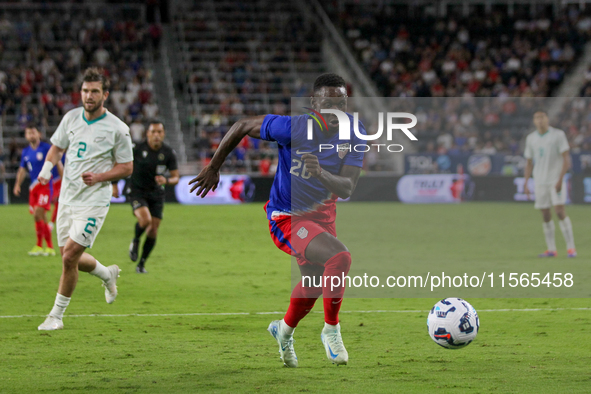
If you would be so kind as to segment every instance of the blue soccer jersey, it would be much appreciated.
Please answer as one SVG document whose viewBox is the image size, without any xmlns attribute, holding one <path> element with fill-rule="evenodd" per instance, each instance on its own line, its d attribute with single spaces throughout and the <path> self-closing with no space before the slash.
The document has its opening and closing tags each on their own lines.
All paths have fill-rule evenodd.
<svg viewBox="0 0 591 394">
<path fill-rule="evenodd" d="M 20 167 L 25 168 L 29 173 L 31 180 L 31 188 L 37 183 L 37 178 L 42 168 L 45 161 L 45 158 L 51 146 L 51 145 L 45 142 L 41 141 L 37 149 L 33 149 L 30 145 L 23 149 L 21 157 Z"/>
<path fill-rule="evenodd" d="M 299 214 L 313 211 L 320 207 L 331 198 L 332 193 L 317 179 L 311 176 L 307 171 L 301 158 L 303 154 L 310 153 L 316 156 L 322 169 L 335 175 L 339 174 L 343 165 L 362 167 L 366 142 L 357 137 L 353 131 L 353 115 L 347 114 L 350 120 L 351 130 L 351 140 L 340 140 L 338 133 L 330 136 L 324 135 L 314 121 L 313 138 L 309 140 L 307 134 L 307 126 L 310 115 L 290 116 L 267 115 L 264 120 L 260 132 L 261 138 L 268 141 L 276 141 L 278 145 L 279 163 L 270 194 L 270 198 L 267 208 L 267 215 L 270 220 L 274 214 Z M 359 121 L 359 133 L 366 135 L 366 130 Z"/>
</svg>

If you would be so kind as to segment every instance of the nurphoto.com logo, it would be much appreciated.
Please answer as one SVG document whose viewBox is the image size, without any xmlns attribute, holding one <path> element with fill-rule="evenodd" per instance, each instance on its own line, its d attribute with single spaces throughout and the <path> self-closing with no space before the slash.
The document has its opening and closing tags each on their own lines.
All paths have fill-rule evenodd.
<svg viewBox="0 0 591 394">
<path fill-rule="evenodd" d="M 359 117 L 358 112 L 353 112 L 353 132 L 358 139 L 365 141 L 374 141 L 379 139 L 383 135 L 385 129 L 387 141 L 393 141 L 393 131 L 400 130 L 412 141 L 418 141 L 409 129 L 413 128 L 417 124 L 417 120 L 416 116 L 410 113 L 402 112 L 389 112 L 385 113 L 381 112 L 378 113 L 378 128 L 375 134 L 368 135 L 362 134 L 359 130 Z M 313 140 L 313 125 L 315 120 L 321 129 L 328 129 L 328 125 L 322 114 L 328 113 L 333 114 L 337 117 L 339 125 L 339 140 L 351 140 L 351 129 L 350 118 L 345 112 L 334 109 L 321 109 L 319 112 L 305 106 L 304 108 L 313 112 L 308 113 L 312 119 L 308 119 L 307 124 L 307 140 Z M 341 145 L 336 146 L 332 144 L 319 144 L 319 151 L 336 149 L 340 151 L 344 149 L 357 152 L 368 152 L 372 146 L 376 148 L 379 153 L 381 148 L 393 153 L 403 152 L 403 146 L 398 144 L 372 143 L 365 144 L 348 144 L 348 148 Z M 411 119 L 410 123 L 394 123 L 395 119 Z M 386 120 L 386 124 L 384 128 L 384 117 Z"/>
</svg>

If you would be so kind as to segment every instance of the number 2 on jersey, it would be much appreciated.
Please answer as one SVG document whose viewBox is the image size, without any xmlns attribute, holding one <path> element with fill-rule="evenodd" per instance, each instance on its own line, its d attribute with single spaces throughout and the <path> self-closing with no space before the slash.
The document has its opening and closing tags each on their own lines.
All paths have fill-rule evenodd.
<svg viewBox="0 0 591 394">
<path fill-rule="evenodd" d="M 80 142 L 79 144 L 79 148 L 77 153 L 77 157 L 80 158 L 82 158 L 82 153 L 84 153 L 85 152 L 87 148 L 87 144 L 84 142 Z"/>
<path fill-rule="evenodd" d="M 290 172 L 292 174 L 296 176 L 300 176 L 303 179 L 308 179 L 312 176 L 311 175 L 307 170 L 305 164 L 304 165 L 300 159 L 292 159 L 292 162 L 295 162 L 295 165 L 291 167 Z M 302 169 L 301 174 L 298 171 L 301 167 Z M 303 164 L 303 169 L 302 167 L 302 164 Z"/>
<path fill-rule="evenodd" d="M 84 231 L 89 234 L 92 234 L 92 228 L 96 227 L 96 219 L 94 218 L 88 218 L 88 221 L 85 227 Z"/>
</svg>

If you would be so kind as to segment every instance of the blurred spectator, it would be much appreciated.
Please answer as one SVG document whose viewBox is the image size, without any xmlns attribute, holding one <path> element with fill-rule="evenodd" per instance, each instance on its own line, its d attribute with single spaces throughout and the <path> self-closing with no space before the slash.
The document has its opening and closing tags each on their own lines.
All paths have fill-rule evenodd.
<svg viewBox="0 0 591 394">
<path fill-rule="evenodd" d="M 153 98 L 150 98 L 147 103 L 144 104 L 142 109 L 144 117 L 147 119 L 152 119 L 157 117 L 159 111 L 158 107 L 154 102 Z"/>
<path fill-rule="evenodd" d="M 80 105 L 80 91 L 81 71 L 90 66 L 103 66 L 113 85 L 107 107 L 128 124 L 134 118 L 143 114 L 143 103 L 148 104 L 147 113 L 157 113 L 157 107 L 153 97 L 152 73 L 144 66 L 144 52 L 149 38 L 147 25 L 118 16 L 118 9 L 106 10 L 102 15 L 111 15 L 112 19 L 92 17 L 84 8 L 61 9 L 32 14 L 28 18 L 18 8 L 5 10 L 0 17 L 0 112 L 6 125 L 17 125 L 21 130 L 27 122 L 32 121 L 44 130 L 52 131 L 66 112 Z M 5 52 L 4 43 L 11 43 Z M 131 90 L 126 92 L 128 85 Z"/>
<path fill-rule="evenodd" d="M 136 117 L 129 127 L 130 127 L 130 132 L 132 140 L 134 143 L 138 143 L 142 141 L 144 139 L 145 127 L 140 117 Z"/>
</svg>

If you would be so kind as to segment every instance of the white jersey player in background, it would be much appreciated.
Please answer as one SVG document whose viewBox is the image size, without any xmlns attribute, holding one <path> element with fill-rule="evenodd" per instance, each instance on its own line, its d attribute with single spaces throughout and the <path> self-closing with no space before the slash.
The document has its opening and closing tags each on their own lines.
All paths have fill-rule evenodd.
<svg viewBox="0 0 591 394">
<path fill-rule="evenodd" d="M 59 205 L 56 228 L 58 243 L 62 257 L 63 269 L 54 306 L 44 322 L 37 329 L 42 330 L 54 330 L 63 328 L 62 317 L 74 291 L 78 280 L 78 271 L 87 272 L 102 279 L 107 303 L 112 303 L 117 295 L 116 281 L 120 271 L 117 265 L 105 267 L 84 250 L 91 247 L 104 222 L 110 205 L 111 191 L 110 182 L 130 176 L 133 169 L 132 144 L 128 126 L 102 106 L 109 94 L 109 82 L 100 69 L 90 68 L 85 71 L 81 91 L 83 107 L 71 110 L 63 118 L 51 139 L 52 144 L 38 178 L 41 183 L 47 183 L 51 177 L 50 173 L 67 148 Z"/>
<path fill-rule="evenodd" d="M 529 196 L 528 182 L 533 170 L 535 202 L 535 208 L 541 210 L 543 218 L 543 229 L 547 246 L 546 252 L 542 253 L 538 257 L 557 257 L 557 250 L 555 242 L 555 226 L 552 220 L 551 207 L 553 206 L 559 220 L 559 226 L 567 244 L 567 257 L 576 257 L 573 231 L 570 219 L 566 214 L 565 207 L 567 191 L 567 186 L 564 178 L 571 164 L 568 142 L 564 131 L 549 126 L 549 121 L 547 113 L 543 111 L 537 111 L 532 117 L 537 130 L 527 136 L 524 155 L 527 160 L 525 171 L 525 182 L 524 193 Z"/>
</svg>

